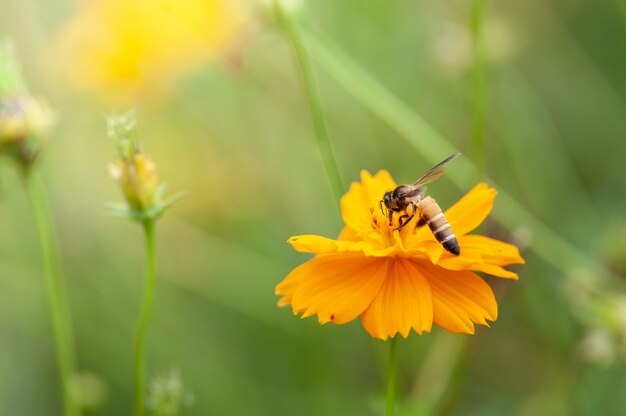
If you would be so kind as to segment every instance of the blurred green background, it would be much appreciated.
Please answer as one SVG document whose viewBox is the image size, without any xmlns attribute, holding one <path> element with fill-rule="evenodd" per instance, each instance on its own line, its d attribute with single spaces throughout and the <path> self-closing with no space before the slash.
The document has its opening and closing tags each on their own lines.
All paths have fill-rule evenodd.
<svg viewBox="0 0 626 416">
<path fill-rule="evenodd" d="M 519 245 L 528 264 L 518 268 L 519 282 L 488 279 L 499 299 L 500 317 L 491 329 L 480 327 L 475 336 L 453 335 L 439 329 L 420 337 L 414 333 L 400 344 L 399 415 L 449 414 L 454 415 L 622 415 L 626 406 L 626 220 L 626 1 L 516 0 L 505 2 L 487 1 L 484 22 L 486 124 L 485 129 L 486 172 L 499 186 L 593 262 L 580 260 L 580 266 L 546 261 L 552 253 L 536 249 L 545 236 L 519 218 L 500 212 L 506 226 L 488 221 L 482 232 Z M 368 336 L 358 321 L 343 326 L 319 325 L 314 318 L 301 320 L 275 305 L 274 285 L 308 256 L 294 252 L 285 240 L 300 233 L 335 237 L 343 226 L 318 153 L 306 100 L 289 44 L 269 16 L 262 16 L 233 67 L 218 59 L 183 76 L 167 98 L 137 105 L 140 138 L 171 190 L 190 192 L 158 224 L 158 289 L 146 347 L 148 379 L 177 369 L 194 402 L 183 415 L 382 415 L 387 345 Z M 114 145 L 106 138 L 105 117 L 120 108 L 72 87 L 65 76 L 67 64 L 54 53 L 54 38 L 82 2 L 67 1 L 0 0 L 0 35 L 14 38 L 31 91 L 48 99 L 59 119 L 41 164 L 52 205 L 73 314 L 79 368 L 106 392 L 90 415 L 130 414 L 132 342 L 143 288 L 143 242 L 140 226 L 105 216 L 104 205 L 122 198 L 106 167 L 115 157 Z M 300 17 L 341 47 L 350 57 L 471 159 L 472 51 L 469 31 L 470 11 L 467 1 L 317 1 L 299 9 Z M 60 415 L 60 388 L 45 294 L 37 235 L 20 180 L 8 159 L 1 159 L 0 170 L 0 415 Z M 317 64 L 315 69 L 332 143 L 345 184 L 358 179 L 360 169 L 388 169 L 399 183 L 410 181 L 433 164 Z M 446 207 L 465 193 L 443 178 L 428 189 Z"/>
</svg>

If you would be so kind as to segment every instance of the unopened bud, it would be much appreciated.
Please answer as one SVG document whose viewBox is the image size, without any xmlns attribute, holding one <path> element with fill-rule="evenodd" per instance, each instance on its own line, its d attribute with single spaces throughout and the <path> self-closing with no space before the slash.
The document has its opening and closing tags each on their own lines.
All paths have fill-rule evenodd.
<svg viewBox="0 0 626 416">
<path fill-rule="evenodd" d="M 159 184 L 156 165 L 150 157 L 144 154 L 136 153 L 130 160 L 126 159 L 121 159 L 111 165 L 110 170 L 111 176 L 118 181 L 126 199 L 131 208 L 141 211 L 148 209 L 155 203 L 155 194 Z"/>
<path fill-rule="evenodd" d="M 25 168 L 30 167 L 36 159 L 40 147 L 40 140 L 45 137 L 53 122 L 53 114 L 49 107 L 42 101 L 35 98 L 29 93 L 22 75 L 19 63 L 14 50 L 13 43 L 7 39 L 0 39 L 0 151 L 9 155 L 14 158 Z"/>
<path fill-rule="evenodd" d="M 107 135 L 114 140 L 118 148 L 119 159 L 110 165 L 109 170 L 113 178 L 119 183 L 127 202 L 127 206 L 115 204 L 110 205 L 110 212 L 114 215 L 141 221 L 153 221 L 182 197 L 182 193 L 175 194 L 164 199 L 165 184 L 160 184 L 156 165 L 151 157 L 143 153 L 137 137 L 137 125 L 134 111 L 129 111 L 119 116 L 108 118 L 107 123 Z"/>
<path fill-rule="evenodd" d="M 27 94 L 16 96 L 10 96 L 0 100 L 0 145 L 45 137 L 47 132 L 52 125 L 53 119 L 52 113 L 48 106 L 43 102 L 34 98 Z"/>
</svg>

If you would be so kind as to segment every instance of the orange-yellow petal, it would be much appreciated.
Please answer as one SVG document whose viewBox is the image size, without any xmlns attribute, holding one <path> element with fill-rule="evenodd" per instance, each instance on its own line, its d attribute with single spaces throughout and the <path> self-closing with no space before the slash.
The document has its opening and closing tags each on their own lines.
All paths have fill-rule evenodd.
<svg viewBox="0 0 626 416">
<path fill-rule="evenodd" d="M 276 288 L 276 293 L 283 296 L 280 304 L 291 304 L 294 313 L 303 313 L 302 318 L 318 314 L 319 323 L 333 322 L 339 324 L 354 320 L 368 307 L 375 297 L 385 279 L 387 270 L 387 259 L 365 257 L 361 254 L 347 254 L 322 255 L 310 260 L 292 271 Z"/>
<path fill-rule="evenodd" d="M 406 259 L 398 258 L 392 260 L 389 267 L 387 277 L 377 296 L 362 316 L 362 324 L 371 336 L 384 340 L 399 333 L 406 338 L 412 328 L 420 334 L 424 331 L 429 332 L 432 326 L 433 318 L 433 306 L 430 286 L 418 267 L 412 262 Z"/>
<path fill-rule="evenodd" d="M 303 252 L 321 254 L 340 252 L 349 251 L 353 246 L 357 245 L 357 248 L 353 251 L 358 251 L 358 245 L 364 244 L 364 242 L 359 242 L 335 240 L 320 236 L 314 235 L 302 235 L 291 237 L 288 241 L 296 251 Z"/>
<path fill-rule="evenodd" d="M 461 254 L 457 256 L 447 253 L 442 256 L 436 263 L 439 266 L 451 270 L 472 270 L 484 272 L 492 275 L 500 277 L 517 279 L 517 274 L 513 272 L 506 270 L 501 267 L 512 264 L 520 264 L 524 263 L 524 259 L 520 256 L 518 248 L 513 245 L 497 240 L 478 235 L 466 235 L 458 238 L 461 249 Z"/>
<path fill-rule="evenodd" d="M 278 302 L 278 306 L 283 307 L 291 305 L 293 295 L 297 289 L 303 277 L 304 276 L 308 275 L 315 266 L 315 262 L 307 261 L 295 269 L 282 281 L 276 286 L 275 291 L 276 295 L 282 296 Z M 295 311 L 294 314 L 298 314 Z"/>
<path fill-rule="evenodd" d="M 469 249 L 480 250 L 485 261 L 491 263 L 503 266 L 511 264 L 524 264 L 525 262 L 521 256 L 517 247 L 509 243 L 479 235 L 465 235 L 461 240 L 463 245 Z"/>
<path fill-rule="evenodd" d="M 341 198 L 341 208 L 343 220 L 346 225 L 356 231 L 366 229 L 371 223 L 371 209 L 379 209 L 379 203 L 383 197 L 385 192 L 394 189 L 396 185 L 388 172 L 383 170 L 379 171 L 374 177 L 365 170 L 361 171 L 361 182 L 352 183 L 349 191 Z"/>
<path fill-rule="evenodd" d="M 447 210 L 445 211 L 445 215 L 449 222 L 457 237 L 462 236 L 472 231 L 480 225 L 492 210 L 493 204 L 496 194 L 495 189 L 488 187 L 486 183 L 481 183 L 476 186 L 460 200 Z"/>
<path fill-rule="evenodd" d="M 497 320 L 497 304 L 493 292 L 487 283 L 473 272 L 467 271 L 450 271 L 420 261 L 419 265 L 431 288 L 433 301 L 434 323 L 454 333 L 474 333 L 474 324 L 488 325 L 487 320 L 493 321 Z"/>
<path fill-rule="evenodd" d="M 470 270 L 477 271 L 486 273 L 493 276 L 518 280 L 518 275 L 514 272 L 507 270 L 500 266 L 492 264 L 475 264 L 468 269 Z"/>
<path fill-rule="evenodd" d="M 355 253 L 360 252 L 366 256 L 383 257 L 388 256 L 398 249 L 394 246 L 383 246 L 370 242 L 364 241 L 335 240 L 324 237 L 313 235 L 305 235 L 301 236 L 294 236 L 287 241 L 298 251 L 303 252 L 321 254 L 351 252 Z"/>
<path fill-rule="evenodd" d="M 354 241 L 358 241 L 362 240 L 357 234 L 355 230 L 349 227 L 344 227 L 340 234 L 338 238 L 338 240 Z"/>
</svg>

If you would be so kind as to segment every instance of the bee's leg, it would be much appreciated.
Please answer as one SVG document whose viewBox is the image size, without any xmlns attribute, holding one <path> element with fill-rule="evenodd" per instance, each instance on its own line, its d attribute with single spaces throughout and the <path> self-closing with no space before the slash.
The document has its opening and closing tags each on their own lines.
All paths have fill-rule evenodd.
<svg viewBox="0 0 626 416">
<path fill-rule="evenodd" d="M 393 213 L 394 211 L 392 209 L 388 209 L 388 213 L 389 225 L 390 227 L 392 224 L 393 217 Z"/>
<path fill-rule="evenodd" d="M 399 219 L 399 226 L 395 229 L 400 230 L 406 226 L 417 214 L 418 210 L 415 204 L 412 203 L 407 206 L 405 211 L 405 215 L 402 215 Z M 419 216 L 419 220 L 421 221 L 421 216 Z"/>
<path fill-rule="evenodd" d="M 415 216 L 416 215 L 408 215 L 406 214 L 399 217 L 399 226 L 395 229 L 393 230 L 398 230 L 398 231 L 405 227 Z"/>
<path fill-rule="evenodd" d="M 419 208 L 419 203 L 413 203 L 411 206 L 413 214 L 414 215 L 418 216 L 418 221 L 415 227 L 416 229 L 425 225 L 426 224 L 426 220 L 424 218 L 421 214 L 421 210 Z M 425 189 L 425 187 L 419 189 Z"/>
</svg>

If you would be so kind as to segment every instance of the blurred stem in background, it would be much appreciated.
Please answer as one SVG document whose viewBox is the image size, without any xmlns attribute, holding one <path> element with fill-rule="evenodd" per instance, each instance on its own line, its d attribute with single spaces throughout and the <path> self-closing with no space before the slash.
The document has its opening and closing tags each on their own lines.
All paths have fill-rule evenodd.
<svg viewBox="0 0 626 416">
<path fill-rule="evenodd" d="M 152 158 L 143 152 L 138 140 L 136 119 L 134 111 L 129 111 L 121 115 L 112 117 L 107 120 L 107 135 L 116 143 L 119 159 L 109 167 L 111 175 L 119 184 L 126 200 L 126 204 L 109 204 L 109 210 L 112 215 L 133 220 L 142 224 L 145 236 L 146 252 L 146 276 L 143 299 L 133 352 L 134 362 L 134 371 L 133 375 L 135 392 L 134 409 L 135 416 L 142 416 L 145 411 L 145 382 L 144 353 L 145 339 L 152 311 L 156 281 L 155 266 L 155 228 L 157 219 L 183 195 L 179 193 L 164 199 L 165 188 L 164 184 L 160 184 L 156 165 Z"/>
<path fill-rule="evenodd" d="M 302 81 L 309 104 L 311 115 L 315 130 L 318 147 L 338 206 L 344 191 L 344 187 L 335 157 L 333 153 L 322 111 L 322 107 L 311 63 L 302 41 L 298 28 L 293 19 L 278 0 L 274 4 L 275 13 L 281 25 L 286 36 L 291 43 L 294 55 L 297 62 Z"/>
<path fill-rule="evenodd" d="M 66 292 L 56 240 L 52 217 L 42 181 L 39 175 L 37 163 L 42 141 L 48 134 L 53 122 L 53 115 L 46 103 L 32 96 L 26 87 L 12 43 L 9 39 L 0 39 L 0 154 L 5 154 L 15 161 L 20 171 L 33 213 L 38 232 L 41 247 L 50 316 L 56 347 L 56 353 L 62 385 L 64 416 L 76 416 L 80 414 L 80 406 L 76 401 L 80 394 L 72 387 L 75 374 L 75 358 L 72 326 Z"/>
<path fill-rule="evenodd" d="M 134 350 L 134 378 L 135 400 L 135 414 L 139 416 L 144 414 L 145 400 L 145 386 L 144 359 L 143 355 L 145 336 L 153 307 L 155 288 L 155 237 L 154 233 L 155 229 L 155 224 L 153 219 L 146 219 L 143 223 L 145 237 L 146 253 L 146 276 L 143 301 L 138 328 L 136 334 Z"/>
<path fill-rule="evenodd" d="M 64 416 L 75 416 L 80 414 L 79 406 L 75 402 L 72 387 L 72 378 L 75 374 L 75 357 L 72 326 L 67 302 L 65 285 L 61 270 L 53 223 L 43 185 L 36 169 L 31 168 L 24 174 L 24 182 L 37 227 L 43 258 L 47 293 L 57 354 L 57 358 L 60 371 L 64 401 Z"/>
<path fill-rule="evenodd" d="M 471 103 L 472 123 L 471 130 L 472 134 L 471 139 L 472 158 L 477 168 L 480 181 L 485 173 L 485 81 L 486 62 L 484 54 L 483 27 L 486 0 L 472 0 L 471 6 L 470 29 L 472 44 L 472 54 L 473 66 L 472 70 Z"/>
<path fill-rule="evenodd" d="M 388 374 L 388 382 L 386 396 L 385 416 L 391 416 L 394 414 L 395 394 L 396 389 L 397 357 L 397 351 L 398 337 L 394 335 L 389 341 L 389 351 Z"/>
</svg>

